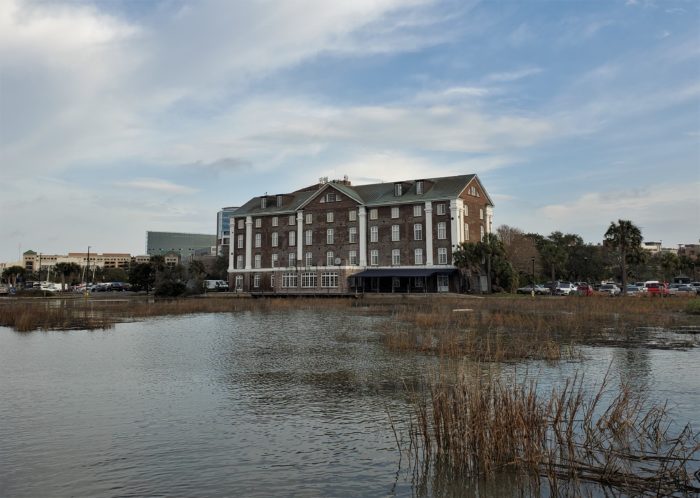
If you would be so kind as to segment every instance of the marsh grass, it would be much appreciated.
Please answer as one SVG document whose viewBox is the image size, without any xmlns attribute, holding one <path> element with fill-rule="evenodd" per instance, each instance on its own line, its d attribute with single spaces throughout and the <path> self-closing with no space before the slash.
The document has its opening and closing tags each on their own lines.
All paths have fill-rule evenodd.
<svg viewBox="0 0 700 498">
<path fill-rule="evenodd" d="M 698 475 L 700 451 L 697 434 L 688 425 L 678 433 L 670 433 L 670 419 L 665 405 L 649 407 L 625 385 L 610 390 L 607 377 L 597 391 L 587 392 L 580 377 L 575 377 L 549 393 L 542 394 L 535 380 L 509 384 L 491 375 L 472 374 L 453 379 L 440 375 L 429 381 L 425 394 L 412 393 L 408 445 L 405 451 L 397 437 L 400 452 L 408 455 L 417 483 L 424 482 L 427 475 L 437 474 L 453 479 L 457 477 L 494 479 L 505 474 L 521 479 L 521 486 L 540 491 L 544 486 L 552 496 L 578 496 L 582 486 L 591 483 L 633 495 L 668 496 L 689 496 L 700 492 L 700 483 L 694 474 Z"/>
</svg>

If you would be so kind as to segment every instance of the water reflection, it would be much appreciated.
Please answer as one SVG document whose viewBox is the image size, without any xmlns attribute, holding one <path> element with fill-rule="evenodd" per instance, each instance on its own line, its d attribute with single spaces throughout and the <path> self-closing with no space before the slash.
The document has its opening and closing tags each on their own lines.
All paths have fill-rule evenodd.
<svg viewBox="0 0 700 498">
<path fill-rule="evenodd" d="M 419 392 L 430 372 L 489 370 L 504 375 L 537 377 L 543 390 L 582 369 L 592 384 L 600 380 L 611 363 L 620 376 L 657 397 L 671 398 L 679 419 L 697 421 L 698 392 L 693 380 L 700 377 L 699 352 L 628 350 L 617 348 L 585 348 L 583 363 L 476 364 L 466 361 L 447 361 L 428 355 L 389 352 L 379 343 L 373 330 L 380 316 L 337 310 L 205 314 L 118 324 L 111 330 L 19 334 L 0 327 L 0 496 L 105 495 L 229 496 L 233 495 L 376 496 L 506 496 L 520 493 L 520 483 L 505 478 L 487 482 L 459 481 L 437 473 L 426 474 L 421 482 L 406 474 L 386 415 L 389 410 L 401 431 L 407 430 L 407 392 Z M 676 375 L 682 363 L 686 376 Z"/>
</svg>

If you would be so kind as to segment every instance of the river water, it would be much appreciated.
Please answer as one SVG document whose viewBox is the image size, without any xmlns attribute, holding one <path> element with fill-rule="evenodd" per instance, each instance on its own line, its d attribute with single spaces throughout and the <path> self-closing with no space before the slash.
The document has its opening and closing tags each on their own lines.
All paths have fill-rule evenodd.
<svg viewBox="0 0 700 498">
<path fill-rule="evenodd" d="M 380 344 L 372 327 L 379 318 L 341 310 L 222 313 L 151 319 L 142 322 L 117 324 L 112 330 L 18 333 L 0 326 L 0 497 L 78 496 L 409 496 L 416 493 L 397 447 L 386 411 L 400 420 L 407 414 L 405 387 L 417 385 L 424 374 L 435 368 L 438 360 L 431 356 L 389 352 Z M 676 351 L 595 347 L 584 349 L 584 360 L 554 364 L 531 362 L 497 366 L 507 374 L 536 375 L 545 389 L 579 371 L 590 385 L 599 382 L 610 366 L 611 378 L 626 380 L 654 401 L 667 400 L 677 425 L 693 422 L 696 428 L 700 425 L 700 350 Z M 517 492 L 503 483 L 493 488 L 480 488 L 479 496 L 502 496 Z M 457 495 L 466 493 L 467 483 L 455 483 L 440 492 Z"/>
</svg>

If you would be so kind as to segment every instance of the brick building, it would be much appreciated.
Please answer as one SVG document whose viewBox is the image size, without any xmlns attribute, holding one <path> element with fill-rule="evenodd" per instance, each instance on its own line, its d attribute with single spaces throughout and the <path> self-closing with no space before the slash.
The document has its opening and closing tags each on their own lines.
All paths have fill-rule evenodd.
<svg viewBox="0 0 700 498">
<path fill-rule="evenodd" d="M 476 175 L 457 176 L 354 186 L 347 180 L 326 181 L 291 193 L 253 198 L 233 213 L 230 220 L 229 276 L 232 289 L 255 293 L 296 294 L 328 294 L 366 292 L 443 292 L 459 290 L 460 281 L 452 261 L 452 249 L 462 241 L 478 241 L 492 229 L 493 204 Z"/>
</svg>

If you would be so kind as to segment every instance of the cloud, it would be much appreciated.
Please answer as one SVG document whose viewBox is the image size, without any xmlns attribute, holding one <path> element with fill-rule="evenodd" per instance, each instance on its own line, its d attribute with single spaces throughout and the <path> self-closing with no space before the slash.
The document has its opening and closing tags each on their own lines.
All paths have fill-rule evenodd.
<svg viewBox="0 0 700 498">
<path fill-rule="evenodd" d="M 140 178 L 124 182 L 115 182 L 114 186 L 131 189 L 149 190 L 158 192 L 184 194 L 190 194 L 198 191 L 196 189 L 181 185 L 176 184 L 166 180 L 154 178 Z"/>
<path fill-rule="evenodd" d="M 486 81 L 495 82 L 509 82 L 514 81 L 534 75 L 541 73 L 543 69 L 536 67 L 532 67 L 530 68 L 525 68 L 518 70 L 508 72 L 494 73 L 487 75 L 485 78 Z"/>
</svg>

